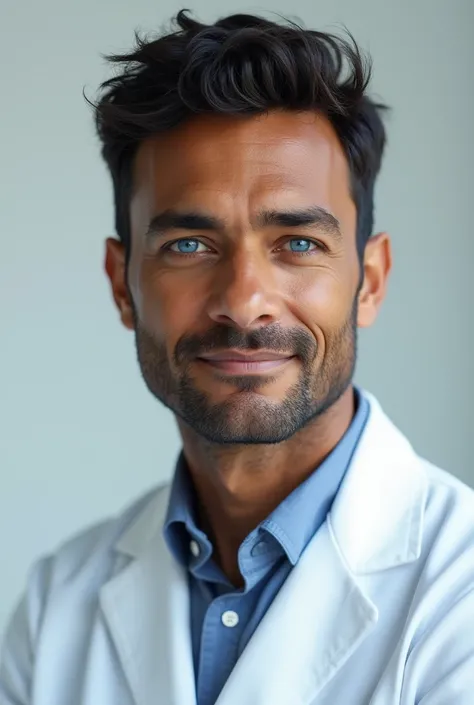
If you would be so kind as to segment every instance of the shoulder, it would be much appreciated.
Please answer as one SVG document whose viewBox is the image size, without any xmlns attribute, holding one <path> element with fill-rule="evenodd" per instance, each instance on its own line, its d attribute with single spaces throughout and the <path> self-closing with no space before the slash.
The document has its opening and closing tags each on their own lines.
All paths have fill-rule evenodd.
<svg viewBox="0 0 474 705">
<path fill-rule="evenodd" d="M 149 530 L 154 529 L 154 523 L 149 520 L 166 492 L 167 486 L 163 485 L 148 492 L 134 501 L 115 516 L 106 519 L 84 529 L 63 541 L 51 555 L 44 557 L 37 562 L 31 571 L 30 588 L 41 588 L 50 592 L 64 585 L 90 577 L 97 586 L 108 579 L 116 568 L 117 547 L 142 519 L 146 517 Z M 35 575 L 47 575 L 47 580 L 43 579 L 39 585 Z"/>
<path fill-rule="evenodd" d="M 467 502 L 474 502 L 474 490 L 461 480 L 449 472 L 435 465 L 424 458 L 419 458 L 422 464 L 430 485 L 432 489 L 438 489 L 452 497 L 457 497 Z"/>
<path fill-rule="evenodd" d="M 420 457 L 420 465 L 425 475 L 427 488 L 425 508 L 427 521 L 432 522 L 439 527 L 444 526 L 456 532 L 461 531 L 463 527 L 474 539 L 474 490 L 455 476 Z"/>
<path fill-rule="evenodd" d="M 48 634 L 57 649 L 57 643 L 65 644 L 64 624 L 67 619 L 69 636 L 85 633 L 94 613 L 101 587 L 130 560 L 128 549 L 138 548 L 147 543 L 156 532 L 163 505 L 168 501 L 165 487 L 152 490 L 114 517 L 91 526 L 65 541 L 51 554 L 40 558 L 30 569 L 26 588 L 7 625 L 0 656 L 0 692 L 8 691 L 15 694 L 15 702 L 30 702 L 30 693 L 40 634 Z M 81 627 L 73 630 L 74 619 Z"/>
<path fill-rule="evenodd" d="M 448 472 L 437 467 L 424 459 L 420 459 L 420 465 L 426 477 L 426 494 L 424 510 L 424 553 L 426 561 L 426 572 L 437 575 L 441 581 L 445 579 L 448 563 L 452 566 L 448 579 L 457 576 L 463 589 L 469 590 L 474 589 L 474 490 Z"/>
<path fill-rule="evenodd" d="M 420 458 L 420 462 L 427 479 L 427 489 L 425 503 L 424 526 L 415 584 L 413 585 L 409 624 L 411 634 L 409 651 L 406 658 L 405 673 L 407 682 L 417 682 L 417 702 L 434 699 L 438 702 L 455 702 L 463 705 L 471 702 L 474 680 L 474 491 L 452 475 Z"/>
</svg>

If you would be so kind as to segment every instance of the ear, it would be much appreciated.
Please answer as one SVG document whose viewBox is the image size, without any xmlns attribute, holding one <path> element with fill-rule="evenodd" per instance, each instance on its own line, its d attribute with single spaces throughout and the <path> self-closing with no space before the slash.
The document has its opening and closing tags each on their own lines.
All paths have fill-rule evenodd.
<svg viewBox="0 0 474 705">
<path fill-rule="evenodd" d="M 385 298 L 389 276 L 392 265 L 392 254 L 390 238 L 387 233 L 379 233 L 369 239 L 365 248 L 363 265 L 364 271 L 364 277 L 358 300 L 358 316 L 357 323 L 359 327 L 370 327 L 376 319 L 382 303 Z"/>
<path fill-rule="evenodd" d="M 121 318 L 123 324 L 127 329 L 134 330 L 134 323 L 133 310 L 127 285 L 126 274 L 126 255 L 124 245 L 119 241 L 109 237 L 106 241 L 106 249 L 104 265 L 105 270 L 110 282 L 113 297 Z"/>
</svg>

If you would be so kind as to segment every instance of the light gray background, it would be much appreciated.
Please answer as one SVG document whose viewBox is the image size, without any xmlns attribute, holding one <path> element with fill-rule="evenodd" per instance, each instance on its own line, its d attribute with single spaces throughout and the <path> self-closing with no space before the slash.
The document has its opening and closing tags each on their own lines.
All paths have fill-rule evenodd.
<svg viewBox="0 0 474 705">
<path fill-rule="evenodd" d="M 179 443 L 173 420 L 146 392 L 136 365 L 132 336 L 121 329 L 102 270 L 103 239 L 113 232 L 111 187 L 100 158 L 89 111 L 81 95 L 83 85 L 90 96 L 109 72 L 99 54 L 129 49 L 134 29 L 154 30 L 181 6 L 152 0 L 51 0 L 2 3 L 0 22 L 1 31 L 0 290 L 1 295 L 0 436 L 0 631 L 21 589 L 30 562 L 81 527 L 120 508 L 151 485 L 170 475 Z M 344 23 L 371 53 L 375 63 L 373 90 L 395 108 L 388 124 L 390 142 L 377 195 L 377 227 L 393 234 L 396 263 L 390 294 L 379 324 L 361 337 L 358 381 L 375 393 L 420 451 L 474 486 L 474 468 L 468 453 L 472 419 L 472 327 L 474 242 L 472 223 L 474 172 L 473 110 L 474 0 L 298 0 L 289 4 L 294 14 L 316 29 L 335 29 L 335 23 Z M 287 11 L 288 3 L 276 0 L 253 6 L 202 0 L 192 8 L 205 21 L 236 11 Z"/>
</svg>

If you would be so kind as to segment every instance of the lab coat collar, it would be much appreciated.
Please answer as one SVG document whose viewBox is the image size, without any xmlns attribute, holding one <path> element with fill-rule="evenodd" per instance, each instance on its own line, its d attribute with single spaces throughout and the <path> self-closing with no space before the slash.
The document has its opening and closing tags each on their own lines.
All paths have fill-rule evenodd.
<svg viewBox="0 0 474 705">
<path fill-rule="evenodd" d="M 269 705 L 311 705 L 324 686 L 331 680 L 377 622 L 378 610 L 361 586 L 358 576 L 415 560 L 419 556 L 425 487 L 423 470 L 408 442 L 387 418 L 374 398 L 367 394 L 371 407 L 370 417 L 353 461 L 326 522 L 309 544 L 238 661 L 218 700 L 217 705 Z M 165 705 L 195 705 L 196 701 L 190 632 L 189 598 L 187 576 L 168 551 L 162 533 L 170 490 L 164 489 L 155 495 L 117 544 L 118 553 L 127 555 L 130 563 L 104 586 L 101 593 L 102 610 L 136 705 L 153 705 L 158 699 Z"/>
<path fill-rule="evenodd" d="M 350 568 L 356 574 L 368 574 L 414 561 L 420 556 L 427 480 L 419 458 L 406 438 L 387 417 L 374 397 L 365 391 L 370 404 L 370 417 L 343 483 L 336 498 L 328 519 L 338 545 Z"/>
</svg>

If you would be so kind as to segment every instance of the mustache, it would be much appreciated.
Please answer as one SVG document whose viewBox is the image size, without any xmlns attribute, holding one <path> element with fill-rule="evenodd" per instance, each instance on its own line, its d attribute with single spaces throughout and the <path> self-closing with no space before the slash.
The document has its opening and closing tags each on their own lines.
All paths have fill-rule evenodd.
<svg viewBox="0 0 474 705">
<path fill-rule="evenodd" d="M 311 334 L 300 328 L 283 328 L 277 324 L 272 324 L 249 331 L 243 331 L 233 327 L 220 324 L 199 335 L 195 334 L 183 336 L 177 343 L 174 353 L 175 364 L 180 365 L 208 353 L 224 349 L 232 349 L 246 351 L 257 351 L 262 349 L 291 356 L 297 356 L 304 362 L 310 362 L 317 354 L 317 342 Z"/>
</svg>

